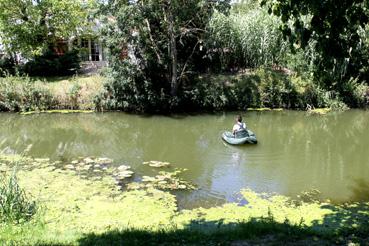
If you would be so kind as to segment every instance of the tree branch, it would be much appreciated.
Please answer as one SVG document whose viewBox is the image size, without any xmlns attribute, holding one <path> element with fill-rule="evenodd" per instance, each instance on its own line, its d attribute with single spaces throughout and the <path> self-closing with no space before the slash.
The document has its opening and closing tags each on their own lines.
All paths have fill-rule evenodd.
<svg viewBox="0 0 369 246">
<path fill-rule="evenodd" d="M 193 48 L 193 49 L 190 55 L 187 59 L 183 67 L 179 77 L 178 76 L 179 81 L 184 75 L 186 73 L 185 70 L 188 64 L 188 63 L 192 57 L 197 47 L 200 43 L 200 40 L 198 40 L 194 47 Z"/>
<path fill-rule="evenodd" d="M 152 46 L 153 49 L 157 57 L 159 64 L 162 64 L 162 60 L 160 55 L 159 52 L 160 52 L 159 49 L 156 44 L 152 36 L 151 31 L 150 24 L 147 18 L 145 18 L 145 22 L 147 26 L 149 33 L 149 38 L 151 42 Z"/>
</svg>

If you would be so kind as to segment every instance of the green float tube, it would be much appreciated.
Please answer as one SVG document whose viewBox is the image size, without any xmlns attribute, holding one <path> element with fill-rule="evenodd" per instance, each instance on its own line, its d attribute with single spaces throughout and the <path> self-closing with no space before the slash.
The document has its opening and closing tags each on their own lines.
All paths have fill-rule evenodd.
<svg viewBox="0 0 369 246">
<path fill-rule="evenodd" d="M 226 142 L 232 145 L 239 145 L 248 143 L 251 144 L 257 144 L 257 141 L 256 136 L 251 130 L 247 129 L 243 129 L 239 131 L 237 131 L 234 135 L 233 133 L 229 131 L 225 131 L 222 135 L 222 139 Z"/>
</svg>

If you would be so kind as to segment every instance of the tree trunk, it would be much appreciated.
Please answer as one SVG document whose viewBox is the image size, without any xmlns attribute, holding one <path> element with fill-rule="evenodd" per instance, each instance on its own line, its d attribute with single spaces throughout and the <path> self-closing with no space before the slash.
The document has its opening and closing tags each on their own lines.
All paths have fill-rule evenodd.
<svg viewBox="0 0 369 246">
<path fill-rule="evenodd" d="M 169 4 L 168 13 L 168 19 L 169 25 L 168 29 L 170 42 L 170 46 L 171 68 L 171 93 L 172 97 L 177 95 L 178 85 L 177 64 L 177 52 L 176 41 L 175 32 L 174 21 L 172 5 L 171 0 L 168 1 Z"/>
</svg>

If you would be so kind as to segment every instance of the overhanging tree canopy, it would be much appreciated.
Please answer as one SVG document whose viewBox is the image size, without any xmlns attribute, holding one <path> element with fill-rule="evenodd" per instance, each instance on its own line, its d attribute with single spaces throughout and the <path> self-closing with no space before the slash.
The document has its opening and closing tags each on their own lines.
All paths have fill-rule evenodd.
<svg viewBox="0 0 369 246">
<path fill-rule="evenodd" d="M 310 40 L 314 40 L 317 52 L 322 56 L 317 60 L 320 70 L 335 71 L 339 75 L 334 78 L 341 80 L 345 77 L 352 76 L 360 76 L 360 70 L 364 65 L 359 64 L 368 60 L 368 46 L 363 45 L 363 37 L 362 32 L 369 21 L 369 2 L 366 0 L 344 0 L 340 1 L 332 0 L 294 0 L 290 1 L 280 0 L 263 0 L 261 4 L 269 6 L 269 12 L 281 17 L 283 23 L 281 27 L 282 32 L 295 46 L 304 48 Z"/>
<path fill-rule="evenodd" d="M 94 4 L 93 0 L 86 1 L 78 0 L 0 0 L 0 32 L 2 36 L 2 41 L 5 48 L 9 53 L 15 52 L 22 53 L 23 56 L 31 56 L 35 54 L 40 54 L 51 43 L 60 38 L 66 38 L 71 35 L 76 33 L 78 29 L 84 26 L 87 21 L 88 9 Z"/>
<path fill-rule="evenodd" d="M 111 62 L 112 73 L 114 80 L 112 87 L 113 92 L 118 100 L 119 107 L 126 108 L 133 104 L 136 109 L 140 105 L 148 106 L 160 102 L 167 102 L 176 97 L 180 87 L 201 65 L 205 51 L 202 46 L 206 33 L 206 28 L 215 7 L 225 11 L 229 6 L 229 1 L 225 0 L 216 1 L 200 0 L 140 0 L 136 1 L 128 1 L 122 4 L 122 2 L 110 1 L 108 6 L 104 6 L 104 10 L 109 13 L 107 20 L 109 24 L 105 34 L 107 43 L 112 53 Z"/>
</svg>

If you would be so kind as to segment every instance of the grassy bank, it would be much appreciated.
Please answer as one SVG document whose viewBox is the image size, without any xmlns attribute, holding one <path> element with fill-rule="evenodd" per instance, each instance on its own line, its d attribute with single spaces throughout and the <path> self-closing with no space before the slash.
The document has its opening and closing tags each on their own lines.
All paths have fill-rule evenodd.
<svg viewBox="0 0 369 246">
<path fill-rule="evenodd" d="M 43 79 L 45 78 L 16 77 L 10 77 L 0 78 L 0 111 L 13 111 L 17 112 L 38 111 L 54 109 L 68 109 L 91 110 L 95 110 L 95 98 L 101 91 L 103 87 L 104 78 L 98 75 L 92 76 L 59 77 Z"/>
<path fill-rule="evenodd" d="M 150 188 L 137 190 L 123 191 L 114 183 L 114 179 L 108 175 L 101 179 L 87 178 L 72 170 L 68 170 L 58 167 L 59 163 L 53 163 L 46 159 L 42 160 L 2 156 L 0 166 L 3 174 L 8 173 L 16 162 L 19 167 L 18 176 L 20 185 L 38 205 L 39 209 L 30 221 L 17 224 L 4 222 L 0 227 L 0 240 L 1 244 L 34 245 L 38 244 L 47 245 L 154 245 L 162 244 L 173 245 L 241 245 L 245 243 L 273 244 L 278 242 L 310 244 L 333 243 L 344 244 L 350 242 L 366 242 L 368 233 L 369 203 L 360 203 L 338 206 L 327 203 L 307 201 L 294 201 L 287 197 L 276 195 L 258 194 L 250 190 L 244 190 L 240 192 L 248 203 L 242 206 L 232 203 L 208 209 L 200 208 L 178 211 L 175 196 L 166 191 Z"/>
<path fill-rule="evenodd" d="M 329 108 L 333 110 L 344 110 L 350 107 L 364 107 L 368 105 L 369 101 L 369 87 L 364 85 L 356 86 L 352 86 L 349 93 L 342 95 L 336 91 L 329 91 L 321 87 L 311 80 L 284 71 L 263 69 L 257 69 L 235 74 L 220 74 L 216 75 L 210 74 L 200 76 L 195 90 L 188 93 L 193 96 L 192 101 L 196 102 L 193 106 L 197 104 L 205 108 L 214 109 L 234 109 L 243 110 L 247 108 L 279 108 L 304 110 L 308 108 L 312 109 L 317 108 Z M 346 104 L 349 97 L 352 103 Z"/>
<path fill-rule="evenodd" d="M 205 74 L 201 75 L 189 85 L 183 84 L 183 93 L 176 98 L 157 98 L 149 96 L 141 99 L 146 101 L 135 105 L 136 98 L 132 101 L 126 99 L 134 96 L 128 93 L 121 95 L 123 91 L 116 91 L 110 79 L 99 75 L 79 77 L 36 78 L 22 77 L 12 77 L 0 78 L 0 111 L 20 111 L 24 112 L 54 110 L 118 110 L 156 113 L 205 111 L 244 110 L 250 108 L 295 109 L 302 110 L 318 108 L 328 108 L 332 110 L 346 110 L 349 106 L 360 107 L 366 107 L 369 103 L 369 87 L 365 85 L 355 86 L 349 86 L 345 95 L 341 95 L 337 92 L 324 90 L 312 81 L 283 71 L 258 69 L 235 74 Z M 172 106 L 173 100 L 177 102 Z M 146 104 L 148 99 L 150 103 Z M 346 104 L 349 101 L 353 103 Z"/>
</svg>

